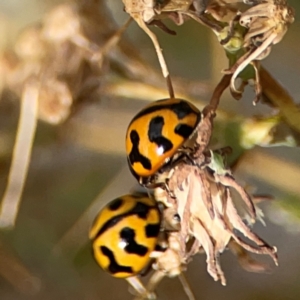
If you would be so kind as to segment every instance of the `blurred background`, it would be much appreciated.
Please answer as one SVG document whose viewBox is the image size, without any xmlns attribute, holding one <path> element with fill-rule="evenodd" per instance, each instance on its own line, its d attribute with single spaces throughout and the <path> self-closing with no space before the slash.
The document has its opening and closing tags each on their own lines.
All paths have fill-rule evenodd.
<svg viewBox="0 0 300 300">
<path fill-rule="evenodd" d="M 125 74 L 127 69 L 116 58 L 109 58 L 114 61 L 111 76 L 105 64 L 101 74 L 100 88 L 93 89 L 92 96 L 80 94 L 77 107 L 62 124 L 55 125 L 42 121 L 38 121 L 28 176 L 14 228 L 0 230 L 0 300 L 42 299 L 87 299 L 131 299 L 126 282 L 111 277 L 103 272 L 93 260 L 87 230 L 98 210 L 113 198 L 131 191 L 137 186 L 127 167 L 124 140 L 127 125 L 133 116 L 146 102 L 142 100 L 142 95 L 147 94 L 146 101 L 167 97 L 161 78 L 151 79 L 147 91 L 143 92 L 138 84 L 130 87 L 131 80 L 137 81 L 140 75 L 138 71 Z M 223 287 L 219 282 L 215 283 L 206 271 L 205 255 L 197 255 L 189 265 L 186 275 L 197 299 L 230 299 L 295 300 L 300 299 L 300 161 L 299 148 L 282 147 L 265 148 L 256 147 L 245 152 L 239 161 L 236 171 L 237 179 L 259 193 L 273 195 L 275 200 L 261 204 L 267 226 L 255 225 L 254 230 L 271 245 L 277 245 L 279 258 L 279 267 L 272 267 L 270 274 L 249 273 L 242 269 L 233 254 L 227 250 L 221 257 L 222 266 L 227 279 L 227 286 Z M 180 94 L 185 92 L 180 86 L 194 87 L 195 91 L 185 91 L 202 107 L 209 99 L 211 91 L 220 78 L 220 70 L 226 68 L 227 61 L 214 36 L 209 30 L 192 21 L 188 21 L 183 26 L 177 27 L 167 22 L 178 35 L 172 36 L 155 29 L 160 41 L 172 75 L 177 78 Z M 9 0 L 0 0 L 0 51 L 9 57 L 21 33 L 29 26 L 42 21 L 52 9 L 65 2 L 57 0 Z M 271 54 L 262 63 L 288 91 L 298 105 L 300 94 L 299 84 L 300 72 L 300 24 L 297 18 L 300 7 L 299 0 L 290 0 L 289 4 L 296 10 L 296 20 L 281 43 L 273 47 Z M 20 91 L 7 89 L 5 80 L 0 80 L 2 92 L 0 104 L 0 187 L 3 194 L 6 186 L 20 111 Z M 264 104 L 252 105 L 253 91 L 249 87 L 240 101 L 233 100 L 226 92 L 221 101 L 221 115 L 245 117 L 270 113 L 270 109 Z M 141 57 L 145 64 L 160 72 L 155 52 L 149 39 L 134 22 L 126 32 L 124 39 Z M 121 1 L 110 1 L 107 5 L 115 24 L 103 26 L 103 21 L 95 22 L 91 35 L 96 35 L 98 31 L 109 37 L 117 26 L 123 24 L 128 18 Z M 163 279 L 158 289 L 159 299 L 187 299 L 177 279 Z M 235 150 L 230 134 L 214 141 L 217 146 L 231 145 Z M 0 74 L 5 77 L 7 64 L 0 65 Z M 257 257 L 262 261 L 272 264 L 268 257 Z M 83 76 L 74 85 L 81 84 Z M 94 74 L 93 68 L 89 67 L 90 73 Z M 116 75 L 123 79 L 115 80 Z"/>
</svg>

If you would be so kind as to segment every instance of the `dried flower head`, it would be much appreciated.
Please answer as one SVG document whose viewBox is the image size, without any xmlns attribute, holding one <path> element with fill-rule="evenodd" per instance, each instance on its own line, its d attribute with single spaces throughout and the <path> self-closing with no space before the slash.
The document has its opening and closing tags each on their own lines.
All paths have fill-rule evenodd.
<svg viewBox="0 0 300 300">
<path fill-rule="evenodd" d="M 233 74 L 231 81 L 231 89 L 234 94 L 239 94 L 240 92 L 235 86 L 235 80 L 241 71 L 243 71 L 247 65 L 251 63 L 255 69 L 256 73 L 256 99 L 254 103 L 258 101 L 261 93 L 261 89 L 259 80 L 258 67 L 255 63 L 256 61 L 261 60 L 268 56 L 271 50 L 272 45 L 279 43 L 287 32 L 289 25 L 293 23 L 295 13 L 293 9 L 288 5 L 286 0 L 255 0 L 251 1 L 243 1 L 247 4 L 254 5 L 241 14 L 239 21 L 240 25 L 249 29 L 244 37 L 244 47 L 247 51 L 228 72 Z"/>
<path fill-rule="evenodd" d="M 227 284 L 220 262 L 220 255 L 226 248 L 231 240 L 246 250 L 258 254 L 266 254 L 272 257 L 276 265 L 277 262 L 276 248 L 269 245 L 252 231 L 239 214 L 233 200 L 234 194 L 237 194 L 244 203 L 252 224 L 256 218 L 256 210 L 252 199 L 242 186 L 235 179 L 229 169 L 225 168 L 222 155 L 217 152 L 207 151 L 206 148 L 209 135 L 207 130 L 211 121 L 207 116 L 200 125 L 196 142 L 197 144 L 197 150 L 193 157 L 194 164 L 189 164 L 184 162 L 176 166 L 170 173 L 168 181 L 168 187 L 173 195 L 161 189 L 157 189 L 155 193 L 157 199 L 164 202 L 168 206 L 175 208 L 181 218 L 180 239 L 182 255 L 180 256 L 188 259 L 201 250 L 204 250 L 207 256 L 207 272 L 216 280 L 220 280 L 223 285 Z M 193 245 L 189 251 L 186 247 L 187 242 L 194 239 Z M 237 233 L 238 232 L 252 242 L 250 243 L 240 237 Z M 259 268 L 261 271 L 262 265 L 258 264 Z"/>
<path fill-rule="evenodd" d="M 0 219 L 0 225 L 9 227 L 14 225 L 15 220 L 30 158 L 31 150 L 37 123 L 37 118 L 53 125 L 60 124 L 66 120 L 74 110 L 74 105 L 92 95 L 99 87 L 100 80 L 106 65 L 101 58 L 115 42 L 108 39 L 112 35 L 111 20 L 106 14 L 107 10 L 104 2 L 98 0 L 83 4 L 71 2 L 57 6 L 46 15 L 43 21 L 39 24 L 28 27 L 24 30 L 16 42 L 14 49 L 6 52 L 0 58 L 0 88 L 9 90 L 20 98 L 21 110 L 12 163 L 7 188 L 4 194 Z"/>
<path fill-rule="evenodd" d="M 95 64 L 91 60 L 91 55 L 99 48 L 91 42 L 83 33 L 84 29 L 82 23 L 82 18 L 75 5 L 65 4 L 56 7 L 47 14 L 43 23 L 26 28 L 17 41 L 15 47 L 14 60 L 14 64 L 10 64 L 5 79 L 5 87 L 20 95 L 26 82 L 34 80 L 41 96 L 39 98 L 39 118 L 51 124 L 58 124 L 64 121 L 69 115 L 75 99 L 77 99 L 84 87 L 91 84 L 91 79 L 100 74 L 100 69 L 98 66 L 98 72 Z M 10 58 L 3 57 L 3 63 Z"/>
</svg>

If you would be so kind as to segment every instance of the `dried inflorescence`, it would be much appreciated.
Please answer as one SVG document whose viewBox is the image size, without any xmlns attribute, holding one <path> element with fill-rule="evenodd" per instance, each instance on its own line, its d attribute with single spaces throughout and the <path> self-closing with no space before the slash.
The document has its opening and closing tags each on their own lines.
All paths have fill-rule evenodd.
<svg viewBox="0 0 300 300">
<path fill-rule="evenodd" d="M 102 32 L 94 26 L 97 18 L 104 21 L 98 8 L 99 1 L 95 1 L 89 5 L 90 14 L 86 15 L 87 3 L 85 7 L 71 3 L 59 5 L 47 14 L 41 24 L 31 26 L 25 29 L 16 42 L 14 50 L 6 53 L 0 58 L 0 85 L 2 89 L 6 89 L 17 95 L 20 99 L 21 106 L 19 122 L 13 156 L 8 183 L 2 202 L 2 208 L 0 216 L 0 226 L 9 227 L 14 225 L 21 195 L 30 159 L 31 150 L 38 119 L 42 120 L 53 125 L 59 124 L 66 120 L 74 109 L 74 104 L 79 102 L 84 97 L 90 96 L 99 86 L 99 79 L 102 72 L 102 64 L 100 59 L 95 60 L 93 55 L 101 53 L 100 47 L 106 39 L 106 28 Z"/>
<path fill-rule="evenodd" d="M 0 226 L 14 226 L 18 205 L 27 171 L 30 158 L 31 150 L 38 119 L 53 125 L 61 124 L 69 118 L 71 114 L 79 108 L 79 104 L 91 99 L 102 86 L 103 76 L 111 65 L 117 66 L 118 74 L 139 77 L 146 67 L 140 68 L 141 64 L 138 56 L 126 42 L 115 47 L 122 32 L 115 29 L 114 22 L 104 1 L 98 0 L 89 0 L 85 1 L 75 1 L 55 6 L 44 18 L 40 23 L 27 27 L 20 35 L 15 44 L 14 49 L 6 51 L 0 58 L 0 91 L 7 90 L 19 97 L 21 105 L 19 123 L 7 188 L 4 195 L 0 217 Z M 149 78 L 152 72 L 146 72 Z"/>
<path fill-rule="evenodd" d="M 40 23 L 25 28 L 15 43 L 14 49 L 6 51 L 0 58 L 0 91 L 7 90 L 19 97 L 21 109 L 13 155 L 7 186 L 3 197 L 0 218 L 0 227 L 10 227 L 14 226 L 30 160 L 32 146 L 38 119 L 53 125 L 57 125 L 67 120 L 83 101 L 90 100 L 99 89 L 103 80 L 103 75 L 108 71 L 108 67 L 115 63 L 118 67 L 118 72 L 128 75 L 133 73 L 139 68 L 138 55 L 133 59 L 134 51 L 128 56 L 131 47 L 118 46 L 114 51 L 109 51 L 117 42 L 123 30 L 116 32 L 113 19 L 112 19 L 104 1 L 98 0 L 89 0 L 66 3 L 56 6 L 48 13 Z M 104 55 L 109 59 L 103 60 Z"/>
<path fill-rule="evenodd" d="M 295 12 L 288 4 L 286 0 L 259 0 L 247 1 L 245 0 L 244 3 L 254 5 L 240 14 L 239 21 L 240 25 L 248 29 L 247 32 L 243 38 L 243 46 L 247 51 L 231 68 L 228 72 L 233 74 L 231 82 L 231 89 L 234 94 L 242 93 L 235 87 L 235 80 L 241 71 L 243 71 L 248 64 L 252 63 L 256 74 L 256 98 L 254 102 L 255 103 L 260 99 L 261 89 L 259 78 L 259 71 L 256 62 L 263 59 L 269 55 L 272 45 L 279 43 L 287 32 L 289 25 L 293 23 Z"/>
<path fill-rule="evenodd" d="M 253 104 L 257 103 L 261 96 L 263 88 L 260 81 L 260 67 L 259 62 L 268 56 L 271 50 L 272 46 L 280 42 L 286 33 L 289 27 L 294 21 L 295 12 L 293 8 L 289 6 L 286 0 L 210 0 L 206 9 L 206 13 L 211 15 L 216 20 L 222 22 L 222 30 L 214 31 L 218 37 L 220 43 L 224 48 L 229 59 L 230 67 L 223 72 L 232 75 L 230 89 L 232 96 L 236 99 L 240 99 L 245 85 L 253 82 L 256 95 Z M 241 85 L 236 87 L 236 80 L 239 76 L 242 80 Z M 250 64 L 252 66 L 247 68 Z"/>
<path fill-rule="evenodd" d="M 233 200 L 234 194 L 237 194 L 244 203 L 251 220 L 254 224 L 256 217 L 256 211 L 253 200 L 245 190 L 235 179 L 229 170 L 224 167 L 222 155 L 211 151 L 207 151 L 206 147 L 210 136 L 211 122 L 210 117 L 206 116 L 202 121 L 198 130 L 198 136 L 196 142 L 198 150 L 193 157 L 194 164 L 183 162 L 172 169 L 168 177 L 168 187 L 171 192 L 171 194 L 162 189 L 157 189 L 155 193 L 157 200 L 164 202 L 166 206 L 175 208 L 181 219 L 181 227 L 179 231 L 180 239 L 180 256 L 182 261 L 187 261 L 195 254 L 203 249 L 207 256 L 207 269 L 209 274 L 216 280 L 220 280 L 223 285 L 227 284 L 220 262 L 220 254 L 228 247 L 229 243 L 235 244 L 234 248 L 242 252 L 245 258 L 244 249 L 253 253 L 270 255 L 277 265 L 277 259 L 276 248 L 269 245 L 253 232 L 249 226 L 245 223 L 239 214 Z M 265 267 L 263 265 L 248 259 L 248 263 L 244 263 L 244 267 L 254 271 L 262 271 Z M 251 243 L 241 238 L 236 232 L 243 234 Z M 187 243 L 192 241 L 192 245 L 187 248 Z"/>
<path fill-rule="evenodd" d="M 63 4 L 56 7 L 46 15 L 42 23 L 38 25 L 34 25 L 25 29 L 16 42 L 14 49 L 14 53 L 7 55 L 2 58 L 2 64 L 6 72 L 4 86 L 20 96 L 27 82 L 35 82 L 39 89 L 39 118 L 51 124 L 58 124 L 64 121 L 70 114 L 73 103 L 81 97 L 82 93 L 87 94 L 99 86 L 99 77 L 101 73 L 101 66 L 98 61 L 93 60 L 95 53 L 101 49 L 97 43 L 102 44 L 107 36 L 100 33 L 97 36 L 94 28 L 91 33 L 93 19 L 85 17 L 84 11 L 74 4 Z M 94 6 L 94 10 L 97 11 L 98 7 Z"/>
</svg>

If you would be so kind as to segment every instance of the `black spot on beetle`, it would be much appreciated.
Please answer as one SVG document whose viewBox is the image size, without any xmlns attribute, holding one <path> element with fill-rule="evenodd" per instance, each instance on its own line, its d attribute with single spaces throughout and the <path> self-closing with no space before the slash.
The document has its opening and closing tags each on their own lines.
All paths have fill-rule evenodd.
<svg viewBox="0 0 300 300">
<path fill-rule="evenodd" d="M 150 209 L 152 208 L 148 206 L 148 205 L 141 202 L 137 202 L 136 204 L 130 212 L 131 215 L 136 215 L 140 218 L 142 219 L 146 219 Z"/>
<path fill-rule="evenodd" d="M 180 101 L 178 104 L 174 104 L 170 105 L 170 109 L 176 114 L 179 120 L 183 119 L 184 118 L 188 115 L 196 112 L 194 112 L 194 111 L 188 103 L 184 101 Z"/>
<path fill-rule="evenodd" d="M 153 238 L 158 236 L 160 229 L 160 224 L 148 224 L 145 228 L 145 233 L 148 238 Z"/>
<path fill-rule="evenodd" d="M 113 274 L 113 275 L 121 272 L 128 273 L 129 275 L 133 273 L 133 271 L 131 267 L 127 266 L 123 266 L 118 264 L 116 260 L 113 252 L 108 248 L 104 246 L 102 246 L 101 245 L 100 250 L 104 256 L 106 256 L 109 260 L 109 264 L 108 268 L 107 268 L 110 273 Z"/>
<path fill-rule="evenodd" d="M 142 245 L 138 244 L 135 240 L 135 232 L 132 228 L 126 227 L 121 230 L 120 235 L 121 239 L 125 242 L 126 242 L 126 246 L 124 248 L 125 251 L 130 254 L 135 254 L 142 257 L 143 256 L 147 254 L 148 250 L 148 248 Z"/>
<path fill-rule="evenodd" d="M 199 112 L 200 111 L 195 111 L 189 104 L 189 103 L 183 100 L 182 100 L 177 103 L 174 103 L 162 105 L 155 105 L 150 107 L 143 110 L 134 117 L 130 124 L 135 120 L 145 115 L 158 111 L 166 109 L 168 109 L 172 111 L 177 115 L 178 119 L 182 119 L 188 115 L 191 114 L 196 114 L 198 117 L 197 124 L 201 116 Z M 165 101 L 164 99 L 160 101 Z M 156 102 L 159 103 L 159 101 Z"/>
<path fill-rule="evenodd" d="M 120 222 L 125 218 L 129 216 L 136 215 L 140 218 L 146 220 L 150 210 L 154 208 L 153 206 L 150 206 L 144 203 L 137 201 L 134 207 L 130 210 L 122 214 L 120 214 L 110 219 L 106 222 L 103 225 L 99 230 L 96 235 L 95 239 L 111 228 L 115 226 L 116 224 Z"/>
<path fill-rule="evenodd" d="M 161 116 L 157 116 L 159 117 L 154 117 L 150 122 L 148 131 L 148 135 L 149 139 L 151 142 L 156 142 L 154 141 L 162 136 L 162 131 L 164 124 L 164 118 Z"/>
<path fill-rule="evenodd" d="M 142 155 L 139 151 L 139 146 L 140 138 L 136 130 L 132 130 L 130 133 L 130 139 L 132 143 L 132 149 L 129 155 L 129 160 L 131 165 L 132 165 L 136 162 L 140 162 L 145 169 L 147 170 L 151 170 L 152 166 L 150 160 L 146 157 Z"/>
<path fill-rule="evenodd" d="M 194 130 L 194 128 L 188 125 L 184 124 L 178 124 L 175 128 L 174 132 L 179 135 L 183 137 L 184 139 L 188 139 L 186 138 L 190 137 Z"/>
<path fill-rule="evenodd" d="M 119 222 L 123 219 L 123 215 L 119 215 L 117 216 L 116 216 L 110 219 L 106 222 L 103 225 L 99 230 L 96 235 L 95 238 L 95 239 L 101 235 L 109 229 L 113 227 Z"/>
<path fill-rule="evenodd" d="M 110 203 L 109 203 L 108 207 L 111 211 L 115 211 L 119 209 L 123 204 L 124 201 L 122 200 L 124 199 L 118 198 L 114 200 Z"/>
<path fill-rule="evenodd" d="M 133 144 L 138 146 L 140 139 L 138 134 L 136 130 L 132 130 L 130 133 L 130 139 L 132 143 Z"/>
<path fill-rule="evenodd" d="M 160 116 L 153 118 L 150 122 L 148 132 L 148 136 L 150 141 L 153 142 L 159 146 L 157 147 L 162 147 L 164 153 L 172 149 L 173 145 L 171 141 L 170 141 L 162 135 L 162 132 L 164 124 L 164 118 Z"/>
</svg>

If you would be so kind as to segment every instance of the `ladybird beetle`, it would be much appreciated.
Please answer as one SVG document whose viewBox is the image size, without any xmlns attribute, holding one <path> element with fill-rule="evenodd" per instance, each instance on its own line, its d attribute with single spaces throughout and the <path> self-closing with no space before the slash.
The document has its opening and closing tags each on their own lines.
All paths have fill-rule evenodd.
<svg viewBox="0 0 300 300">
<path fill-rule="evenodd" d="M 192 104 L 185 100 L 172 98 L 154 101 L 140 111 L 131 121 L 128 127 L 126 135 L 126 150 L 128 162 L 131 171 L 136 178 L 148 178 L 152 176 L 168 162 L 185 142 L 191 137 L 201 120 L 201 112 Z"/>
<path fill-rule="evenodd" d="M 136 195 L 128 194 L 115 199 L 100 211 L 95 220 L 90 231 L 89 236 L 92 241 L 94 258 L 100 266 L 114 277 L 125 278 L 136 275 L 144 269 L 150 262 L 150 255 L 157 245 L 158 237 L 160 231 L 161 217 L 156 201 L 145 195 L 140 194 Z"/>
</svg>

